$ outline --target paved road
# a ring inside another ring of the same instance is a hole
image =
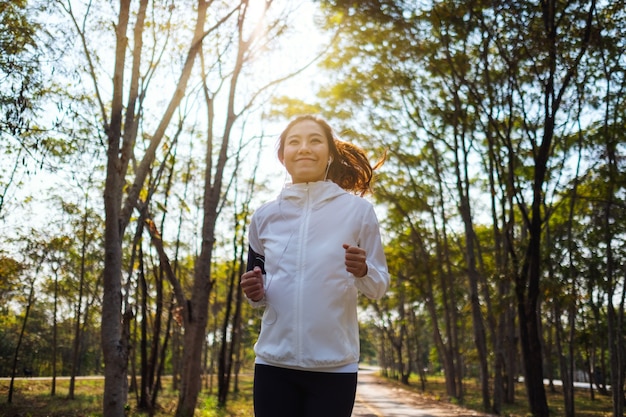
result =
[[[478,416],[485,417],[489,415],[454,406],[454,405],[425,398],[413,392],[387,384],[377,376],[373,370],[361,369],[359,373],[356,401],[352,417],[447,417],[455,416],[460,417]]]

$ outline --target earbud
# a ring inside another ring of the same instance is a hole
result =
[[[330,169],[330,166],[333,161],[333,159],[331,155],[328,160],[327,166],[325,172],[324,181],[328,180],[327,179],[328,174]]]

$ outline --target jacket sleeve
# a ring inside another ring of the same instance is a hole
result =
[[[365,295],[371,299],[378,299],[383,297],[389,288],[390,280],[386,259],[382,243],[379,224],[372,205],[370,207],[364,218],[361,230],[358,245],[366,251],[368,271],[366,275],[360,278],[356,278],[356,287]]]

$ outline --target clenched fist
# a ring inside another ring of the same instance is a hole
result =
[[[357,246],[351,246],[347,244],[342,244],[345,251],[345,260],[346,270],[354,275],[355,277],[360,278],[366,275],[368,270],[366,259],[366,254],[365,250]]]
[[[262,271],[260,267],[255,267],[254,269],[243,274],[242,273],[240,284],[245,294],[248,299],[254,302],[260,301],[263,297],[265,293],[264,288]]]

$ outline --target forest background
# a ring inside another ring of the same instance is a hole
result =
[[[373,197],[380,217],[392,281],[388,295],[381,301],[362,300],[362,357],[379,364],[386,375],[406,383],[437,373],[445,375],[448,398],[462,404],[466,378],[479,380],[484,410],[498,414],[505,402],[527,401],[533,416],[549,416],[544,378],[562,380],[565,414],[574,416],[574,381],[594,381],[589,387],[613,398],[613,416],[623,416],[626,357],[624,310],[626,300],[625,63],[626,6],[623,1],[349,1],[156,1],[0,0],[0,375],[71,375],[70,398],[76,375],[105,375],[103,415],[123,416],[128,394],[128,374],[143,409],[152,410],[158,401],[161,375],[169,374],[179,394],[177,416],[193,416],[205,376],[217,377],[219,402],[225,404],[241,370],[250,369],[260,315],[244,302],[238,284],[246,253],[246,224],[255,207],[276,195],[286,178],[273,149],[280,129],[294,114],[320,113],[334,125],[342,138],[359,143],[375,159],[387,152],[387,162],[377,175]],[[515,399],[514,385],[523,376],[527,397]]]

